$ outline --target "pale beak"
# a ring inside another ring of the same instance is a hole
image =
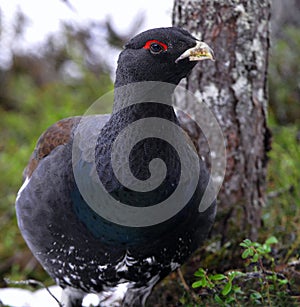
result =
[[[191,48],[187,50],[175,60],[175,63],[177,63],[181,60],[187,58],[189,58],[189,61],[199,61],[208,59],[214,61],[215,61],[214,56],[213,50],[205,43],[200,41],[198,42],[197,42],[196,46]]]

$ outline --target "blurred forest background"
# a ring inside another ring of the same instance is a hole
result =
[[[36,262],[27,248],[18,230],[15,214],[14,204],[17,192],[22,183],[22,172],[41,133],[54,122],[66,117],[83,114],[92,102],[112,88],[111,72],[103,54],[99,53],[93,45],[100,44],[103,37],[99,33],[105,33],[105,41],[109,46],[120,50],[125,41],[139,31],[142,21],[139,17],[128,35],[120,35],[115,31],[110,22],[101,22],[93,21],[84,27],[76,26],[65,23],[61,32],[48,36],[38,50],[23,52],[14,51],[10,67],[0,68],[0,250],[0,287],[5,287],[4,276],[16,280],[31,278],[37,279],[49,284],[53,283]],[[277,251],[278,263],[285,265],[290,261],[299,259],[300,251],[300,74],[300,3],[296,1],[273,1],[272,36],[269,69],[269,124],[273,135],[272,150],[269,155],[268,186],[268,197],[264,208],[263,223],[259,240],[264,240],[272,235],[276,236],[279,242],[276,247]],[[21,40],[28,21],[20,10],[14,21],[14,40]],[[103,105],[103,113],[110,113],[111,105]],[[1,10],[0,5],[0,42],[2,33]],[[209,262],[204,263],[209,267]],[[223,270],[219,265],[218,270]]]

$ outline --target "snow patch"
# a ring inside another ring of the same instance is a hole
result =
[[[43,306],[52,307],[57,307],[58,305],[54,298],[50,296],[46,289],[41,289],[33,292],[28,290],[17,288],[4,288],[0,290],[0,302],[6,305],[16,307],[39,307]],[[112,289],[115,291],[106,292],[106,291],[100,294],[89,294],[84,297],[82,306],[86,307],[97,306],[101,303],[101,307],[118,307],[124,296],[126,292],[128,287],[128,283],[123,283]],[[62,294],[62,289],[58,286],[52,286],[48,288],[52,294],[60,301]]]

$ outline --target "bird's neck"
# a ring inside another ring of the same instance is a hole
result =
[[[139,120],[143,119],[150,118],[164,119],[174,123],[178,124],[178,120],[174,111],[173,107],[169,105],[153,102],[143,102],[145,103],[140,103],[129,106],[116,112],[112,113],[111,122],[111,129],[115,130],[115,123],[118,122],[118,126],[122,126],[124,129],[128,125],[132,124]],[[138,134],[143,131],[132,131],[132,133],[136,132]],[[147,126],[144,126],[145,130],[147,129]]]
[[[132,107],[127,109],[133,112],[132,116],[133,116],[136,121],[138,116],[143,117],[148,116],[144,112],[153,114],[151,115],[160,117],[161,113],[162,112],[166,111],[168,116],[171,109],[173,110],[172,105],[173,99],[173,95],[176,85],[155,81],[149,81],[145,82],[134,82],[115,87],[114,96],[113,112],[111,113],[114,115],[118,113],[123,109],[130,107]],[[139,107],[139,104],[146,104],[149,103],[157,103],[157,108],[152,109],[153,105],[149,104],[149,108],[143,108]],[[169,120],[173,121],[173,115]],[[155,112],[159,112],[156,115]]]
[[[173,99],[173,94],[175,89],[175,85],[161,82],[148,81],[146,82],[138,82],[132,83],[119,87],[115,87],[114,98],[114,102],[112,115],[110,120],[108,123],[110,129],[116,133],[120,133],[120,127],[125,128],[134,123],[142,119],[151,118],[153,121],[163,119],[173,123],[178,124],[178,120],[175,113],[172,105]],[[130,138],[139,139],[147,133],[150,127],[145,125],[140,129],[130,129]],[[125,139],[121,141],[127,142],[127,140]],[[159,127],[162,124],[158,123]]]
[[[171,90],[174,86],[161,90],[154,84],[146,84],[142,86],[138,86],[134,84],[121,89],[117,87],[115,95],[114,108],[110,119],[102,129],[98,139],[96,150],[97,171],[101,181],[108,182],[106,189],[111,191],[123,189],[114,175],[111,163],[112,154],[118,158],[119,169],[124,169],[123,164],[129,162],[133,172],[138,176],[140,180],[145,180],[149,175],[149,164],[152,159],[161,157],[173,170],[168,177],[172,181],[167,190],[168,194],[173,188],[173,183],[177,181],[179,166],[176,153],[168,148],[164,139],[163,135],[167,133],[169,138],[174,139],[178,136],[175,126],[179,125],[175,112],[171,104],[172,99]],[[126,156],[126,148],[130,148],[130,155]],[[118,150],[116,150],[115,144],[118,144]]]

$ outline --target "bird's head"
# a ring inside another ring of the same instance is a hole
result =
[[[207,59],[214,60],[213,50],[207,44],[198,40],[187,31],[176,27],[171,27],[167,28],[159,28],[148,30],[139,34],[133,38],[126,44],[124,49],[119,56],[118,65],[116,76],[116,87],[135,82],[148,81],[160,81],[174,84],[178,84],[181,79],[187,76],[187,75],[195,65],[199,61]]]

